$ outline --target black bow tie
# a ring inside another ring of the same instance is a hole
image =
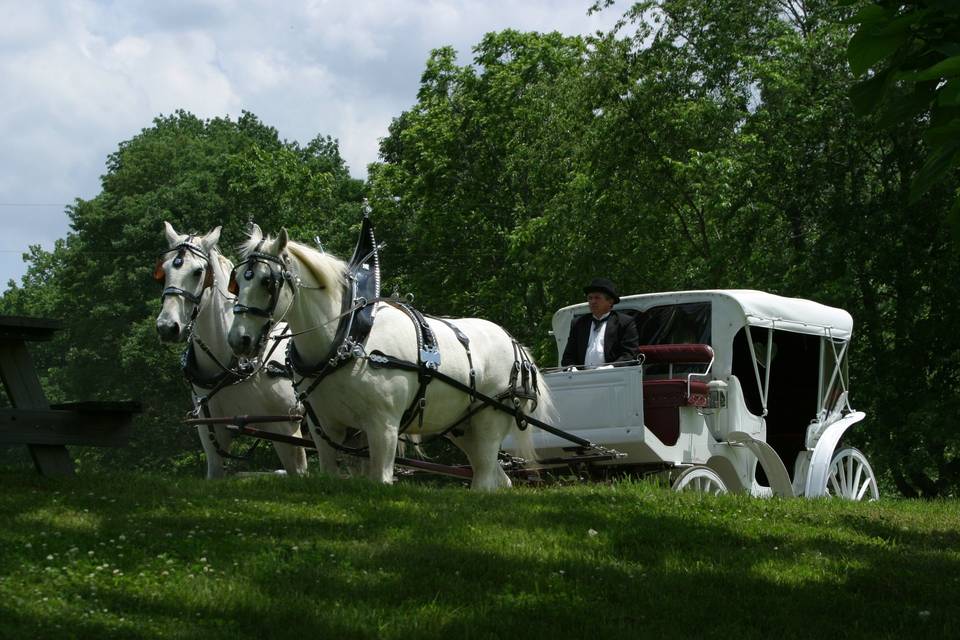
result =
[[[604,324],[609,316],[608,316],[601,319],[596,319],[598,318],[594,317],[591,318],[592,322],[592,328],[596,328]]]

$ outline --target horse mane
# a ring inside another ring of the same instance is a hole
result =
[[[300,262],[305,269],[319,284],[338,288],[343,286],[346,282],[347,266],[345,262],[335,257],[298,242],[291,241],[287,243],[286,251]]]
[[[294,241],[288,241],[285,251],[299,262],[305,271],[320,285],[336,287],[343,286],[346,282],[347,266],[345,262],[327,253],[318,251],[310,246]],[[240,247],[241,256],[245,259],[261,245],[261,240],[248,239]],[[275,239],[271,236],[265,236],[262,242],[263,246],[273,244]]]
[[[220,266],[225,272],[229,273],[234,268],[234,264],[220,252],[219,247],[212,248],[216,251],[216,257]]]

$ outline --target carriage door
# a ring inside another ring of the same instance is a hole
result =
[[[752,327],[741,329],[734,338],[732,372],[738,379],[743,390],[745,405],[753,415],[762,416],[766,402],[766,440],[782,460],[792,477],[797,456],[805,447],[806,428],[818,413],[822,360],[821,337],[775,329]],[[768,482],[761,465],[757,465],[756,478],[760,485],[767,486]]]

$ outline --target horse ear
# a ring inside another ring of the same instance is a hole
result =
[[[164,220],[165,235],[169,246],[172,247],[179,243],[179,235],[174,229],[170,223]]]
[[[222,226],[217,226],[203,237],[202,243],[204,250],[208,253],[219,242]]]
[[[284,226],[281,230],[277,240],[276,250],[278,255],[284,250],[289,242],[289,236],[287,231]]]
[[[165,273],[163,266],[163,258],[157,260],[153,274],[154,280],[160,283],[164,283],[166,278]]]
[[[263,238],[263,233],[260,227],[255,223],[253,223],[250,232],[249,236],[251,241],[255,243],[260,242]]]

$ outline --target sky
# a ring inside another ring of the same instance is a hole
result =
[[[378,145],[392,119],[414,105],[420,77],[430,50],[449,45],[457,49],[461,65],[471,61],[471,50],[487,32],[505,29],[582,34],[609,29],[623,9],[618,6],[588,17],[589,0],[347,0],[31,0],[0,0],[0,132],[0,292],[27,270],[21,256],[33,244],[48,250],[70,230],[65,205],[98,195],[107,156],[161,115],[183,109],[203,118],[238,115],[249,110],[287,139],[306,143],[320,133],[338,139],[341,153],[355,177],[365,178],[367,164],[378,161]]]

